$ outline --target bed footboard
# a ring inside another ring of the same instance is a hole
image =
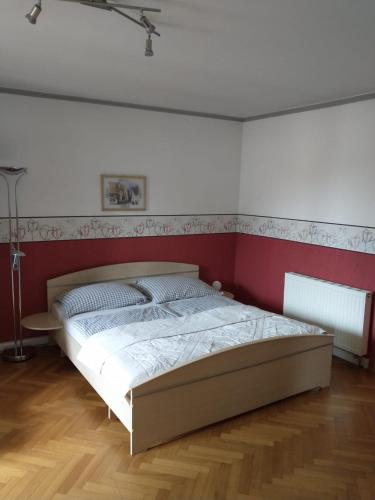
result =
[[[188,432],[317,387],[326,387],[330,384],[333,336],[328,335],[318,335],[270,339],[228,350],[176,369],[134,388],[131,392],[132,415],[131,454],[137,453]]]

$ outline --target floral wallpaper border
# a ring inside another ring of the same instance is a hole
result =
[[[239,215],[238,233],[256,235],[315,245],[366,253],[375,254],[375,228],[327,223],[305,221],[301,220],[271,218],[248,215]]]
[[[97,239],[156,236],[166,236],[200,234],[226,233],[235,232],[235,221],[239,218],[234,215],[211,215],[147,216],[69,217],[41,218],[21,218],[19,224],[20,240],[24,242]],[[0,242],[8,242],[8,219],[0,219]],[[12,233],[16,233],[15,226]]]
[[[21,241],[28,242],[118,238],[135,237],[233,233],[247,234],[280,239],[371,254],[375,254],[375,228],[334,224],[248,215],[208,215],[148,216],[90,217],[21,218],[19,228]],[[0,244],[8,241],[8,220],[3,217],[0,221]]]

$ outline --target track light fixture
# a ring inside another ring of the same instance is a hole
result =
[[[32,24],[35,25],[39,16],[42,11],[42,9],[41,0],[38,0],[36,4],[32,7],[31,11],[25,16],[28,21]]]
[[[155,32],[156,28],[149,20],[144,14],[142,10],[141,12],[140,21],[142,24],[147,34],[145,52],[145,56],[150,57],[154,55],[153,49],[152,46],[152,40],[151,35]]]
[[[141,12],[140,21],[148,34],[150,35],[155,32],[156,28],[143,13],[143,11]]]
[[[146,16],[144,12],[160,13],[162,9],[117,3],[106,0],[58,0],[63,1],[70,2],[107,11],[116,13],[136,24],[141,27],[146,31],[147,36],[146,40],[145,55],[149,57],[154,55],[151,35],[155,35],[160,37],[160,33],[157,32],[155,26]],[[37,2],[26,16],[27,20],[32,24],[36,24],[38,18],[42,10],[41,0],[37,0]],[[140,17],[138,19],[122,11],[121,9],[137,11]]]
[[[146,39],[145,56],[149,56],[148,57],[155,55],[154,54],[152,47],[152,41],[150,33]]]

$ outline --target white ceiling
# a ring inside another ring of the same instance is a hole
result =
[[[24,16],[35,0],[2,0],[0,22],[0,86],[157,106],[245,117],[333,100],[375,91],[375,0],[139,0],[143,4],[162,8],[162,13],[149,16],[161,31],[162,37],[154,41],[155,57],[147,58],[143,55],[145,39],[144,31],[116,14],[56,0],[44,0],[43,11],[36,26],[29,25]]]

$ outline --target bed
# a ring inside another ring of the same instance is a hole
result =
[[[55,341],[130,433],[130,454],[135,454],[191,431],[311,389],[327,387],[330,381],[333,336],[320,331],[287,335],[249,341],[219,349],[148,377],[139,378],[127,385],[122,377],[109,369],[104,374],[82,360],[83,340],[71,331],[68,322],[64,321],[64,326],[52,334]],[[157,276],[183,276],[197,278],[200,270],[197,265],[166,262],[138,262],[105,266],[84,270],[55,278],[47,281],[48,308],[58,315],[54,304],[55,298],[63,292],[93,283],[117,282],[131,284],[144,277]],[[212,308],[190,316],[192,328],[199,321],[233,330],[223,322],[223,318],[233,316],[233,325],[238,314],[248,314],[237,302],[228,307]],[[166,333],[164,337],[173,336],[173,325],[190,334],[196,330],[187,331],[186,319],[161,319],[147,322],[147,327],[138,323],[126,326],[126,331],[137,331],[138,327],[149,332],[155,331],[155,325],[164,325]],[[262,322],[262,311],[253,309],[250,314],[257,313]]]

